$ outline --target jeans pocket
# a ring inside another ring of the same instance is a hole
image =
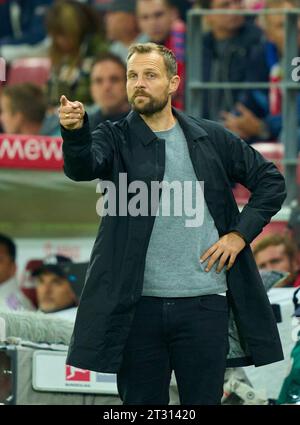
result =
[[[226,296],[224,296],[216,294],[200,296],[198,296],[198,305],[202,308],[207,310],[223,312],[228,312],[228,301]]]

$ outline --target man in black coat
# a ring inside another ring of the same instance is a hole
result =
[[[103,122],[91,135],[87,115],[82,104],[61,97],[60,118],[63,139],[64,171],[74,181],[100,179],[103,190],[102,219],[92,252],[67,359],[69,365],[106,373],[117,373],[118,391],[124,404],[168,404],[171,372],[175,372],[181,404],[219,404],[222,396],[225,367],[258,366],[282,360],[283,355],[275,319],[251,251],[250,243],[281,207],[286,195],[284,178],[273,164],[265,159],[253,148],[215,122],[190,117],[171,107],[171,97],[180,84],[174,54],[163,46],[148,43],[131,46],[127,63],[127,95],[133,109],[127,117],[115,123]],[[240,182],[252,192],[252,197],[240,213],[231,189],[232,181]],[[179,189],[172,199],[166,183],[174,182],[183,189],[184,199]],[[171,214],[159,213],[159,208],[169,203],[174,209]],[[197,226],[191,222],[191,213],[200,206]],[[196,184],[196,193],[186,190],[186,183]],[[152,189],[157,182],[163,184],[158,188],[159,200]],[[185,213],[176,214],[183,200]],[[194,208],[187,201],[190,193]]]

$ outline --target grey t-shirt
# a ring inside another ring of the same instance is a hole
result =
[[[185,297],[212,294],[223,294],[227,290],[226,273],[224,267],[220,274],[216,273],[216,263],[208,273],[204,271],[207,262],[200,264],[200,257],[209,247],[220,238],[203,196],[202,204],[203,212],[203,225],[196,227],[186,227],[186,221],[192,218],[185,214],[186,209],[182,208],[183,214],[178,216],[174,215],[174,198],[170,196],[170,216],[161,215],[161,204],[166,192],[163,187],[160,203],[160,207],[156,216],[146,256],[143,290],[142,295],[148,296],[171,297]],[[189,154],[186,138],[178,122],[170,130],[155,132],[158,137],[165,140],[165,148],[166,156],[164,180],[168,182],[179,181],[184,189],[183,183],[189,181],[193,183],[193,203],[195,206],[195,189],[197,178]],[[176,202],[180,202],[177,197]]]

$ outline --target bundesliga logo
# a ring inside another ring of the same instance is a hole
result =
[[[90,371],[77,368],[67,365],[66,368],[66,381],[71,381],[90,382]]]

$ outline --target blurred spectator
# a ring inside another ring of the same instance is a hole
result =
[[[247,21],[243,15],[219,15],[207,16],[205,20],[210,30],[203,36],[203,59],[202,57],[203,80],[211,82],[243,82],[247,81],[247,70],[249,67],[249,55],[254,47],[261,42],[262,35],[262,31],[255,25],[251,21]],[[239,90],[229,90],[214,89],[209,91],[205,90],[203,94],[203,117],[208,119],[219,120],[221,111],[229,111],[234,107],[239,95]],[[242,0],[200,0],[201,7],[205,9],[225,9],[240,10],[244,8]]]
[[[284,281],[284,286],[295,287],[300,286],[300,280],[299,265],[297,259],[297,247],[290,237],[279,234],[272,234],[264,237],[256,243],[253,249],[255,260],[259,269],[268,270],[274,270],[291,273],[290,277]]]
[[[31,303],[23,294],[19,288],[16,276],[16,246],[12,239],[3,234],[0,234],[0,308],[7,310],[34,310],[34,309]]]
[[[111,53],[107,53],[98,57],[93,64],[91,71],[91,94],[94,101],[98,108],[94,113],[88,113],[91,132],[97,127],[97,125],[106,120],[117,121],[121,119],[127,115],[130,109],[130,106],[127,99],[126,86],[126,66],[119,57]]]
[[[1,121],[4,131],[9,134],[44,134],[42,126],[46,114],[47,104],[46,97],[41,87],[30,83],[25,83],[4,87],[0,102],[1,102]]]
[[[46,21],[47,30],[52,42],[50,53],[52,65],[51,75],[48,86],[48,97],[51,105],[56,106],[59,98],[62,94],[66,95],[69,99],[75,99],[89,105],[92,101],[90,96],[89,83],[89,75],[91,66],[94,56],[103,51],[107,51],[107,46],[104,40],[104,29],[101,23],[99,13],[88,6],[71,0],[61,0],[53,5],[49,10],[47,14]]]
[[[44,24],[44,20],[47,9],[53,2],[53,0],[0,0],[0,56],[4,57],[7,63],[15,59],[27,56],[34,56],[45,55],[49,42],[46,37],[46,32]]]
[[[106,36],[111,43],[109,50],[113,53],[117,55],[126,63],[128,48],[131,44],[142,41],[138,36],[139,34],[135,12],[135,8],[136,0],[113,0],[107,7],[107,12],[105,17],[106,29]]]
[[[282,128],[282,94],[280,88],[276,87],[267,90],[248,90],[244,95],[240,96],[240,102],[236,107],[237,113],[224,114],[224,123],[226,127],[233,131],[250,143],[260,140],[275,140],[279,138]],[[284,22],[285,18],[283,14],[276,15],[267,15],[263,22],[267,40],[264,44],[257,46],[253,50],[249,60],[247,76],[247,81],[258,82],[278,82],[282,80],[282,76],[281,63],[284,51]],[[300,0],[290,0],[286,1],[278,0],[267,0],[267,8],[289,9],[300,6]],[[300,123],[300,95],[297,100],[298,105],[297,109]]]
[[[179,109],[184,109],[185,63],[185,38],[186,30],[184,22],[178,18],[178,11],[172,4],[171,0],[137,0],[137,15],[139,26],[142,32],[146,37],[145,42],[149,41],[163,45],[172,50],[176,57],[178,66],[178,74],[181,78],[181,82],[179,88],[172,101],[173,106]]]
[[[77,312],[78,299],[72,286],[74,279],[74,275],[70,274],[68,269],[72,262],[71,258],[60,255],[54,255],[45,259],[42,266],[36,269],[32,272],[32,276],[36,279],[36,286],[38,307],[40,311],[48,314],[52,314],[67,319],[74,320]]]

